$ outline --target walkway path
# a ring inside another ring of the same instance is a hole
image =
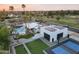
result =
[[[30,54],[31,54],[30,50],[28,48],[25,44],[23,44],[25,48],[25,49],[29,55]]]
[[[36,40],[42,37],[40,34],[37,34],[31,38],[27,39],[22,38],[24,39],[19,39],[19,42],[22,43],[28,43],[32,41]]]
[[[12,46],[12,53],[15,54],[16,54],[15,48],[16,47]]]

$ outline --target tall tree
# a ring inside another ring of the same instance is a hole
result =
[[[27,5],[23,4],[21,5],[23,9],[23,15],[24,13],[23,18],[23,19],[25,23],[25,28],[27,29],[27,23],[26,25],[27,19],[27,18],[25,14],[26,14],[25,11],[26,6]],[[27,30],[26,31],[27,34]]]
[[[4,8],[0,13],[0,21],[4,21],[7,15],[7,13]]]
[[[13,6],[9,6],[9,9],[12,14],[13,14],[14,7]]]
[[[25,11],[26,5],[24,4],[22,4],[23,12],[25,15]]]
[[[14,10],[14,7],[13,6],[9,6],[9,10],[12,11]]]
[[[2,49],[6,49],[5,50],[9,48],[9,29],[7,27],[3,26],[0,28],[0,46],[2,46]]]
[[[57,16],[56,19],[58,22],[60,20],[60,16]]]
[[[48,17],[53,17],[53,15],[52,11],[48,11]]]

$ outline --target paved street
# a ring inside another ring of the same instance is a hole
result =
[[[70,31],[69,30],[70,38],[76,39],[75,40],[79,41],[79,33],[74,32]]]

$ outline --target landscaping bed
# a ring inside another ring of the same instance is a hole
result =
[[[36,54],[43,54],[43,50],[47,48],[48,46],[39,39],[36,40],[26,44],[28,48],[31,52],[31,53]]]
[[[27,54],[27,52],[24,47],[23,45],[20,45],[16,47],[15,46],[16,54]]]
[[[23,38],[29,39],[30,38],[34,35],[32,34],[26,34],[24,35],[18,35],[17,37],[18,39]]]

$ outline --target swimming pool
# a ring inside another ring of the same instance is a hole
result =
[[[61,47],[57,47],[57,48],[52,49],[53,52],[57,54],[68,54],[70,53]]]
[[[69,39],[63,42],[58,45],[56,45],[52,47],[47,49],[46,52],[49,54],[79,54],[79,42],[76,42],[78,41],[71,39]]]
[[[26,32],[26,30],[24,26],[20,27],[19,27],[15,29],[15,33],[18,34],[25,34]]]
[[[79,45],[74,42],[70,41],[68,41],[68,42],[64,44],[64,45],[73,50],[77,52],[79,52]]]

